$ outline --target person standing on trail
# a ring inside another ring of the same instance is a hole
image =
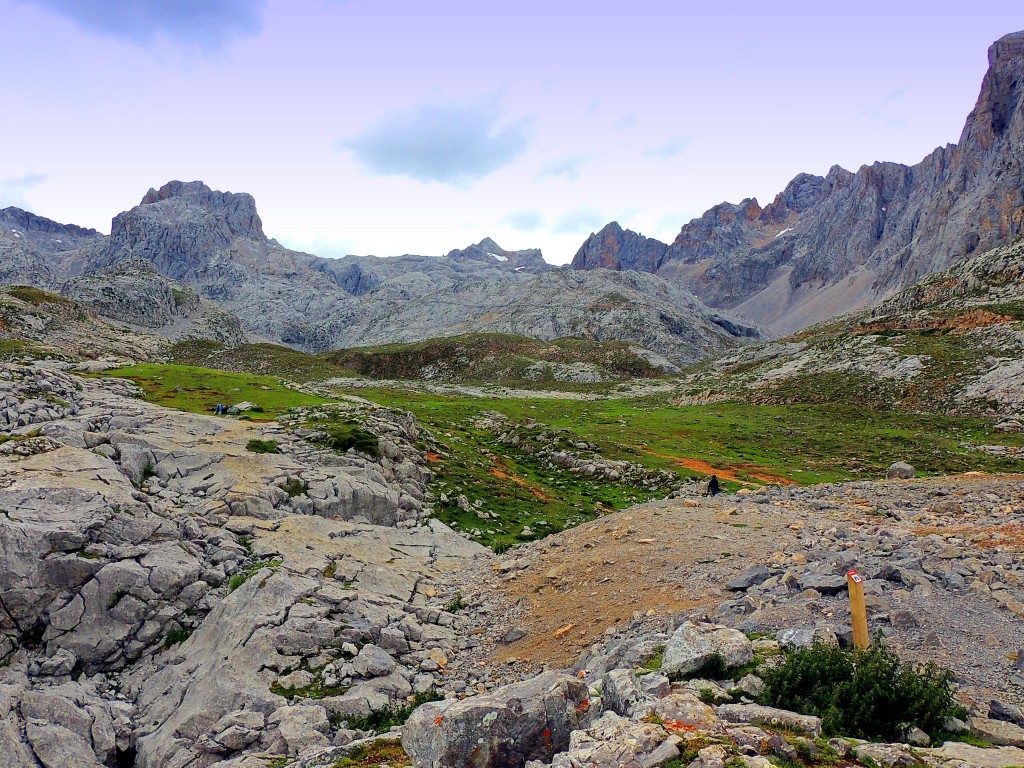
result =
[[[721,492],[721,491],[717,475],[712,474],[708,482],[706,496],[714,496]]]

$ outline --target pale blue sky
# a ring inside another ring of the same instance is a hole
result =
[[[267,232],[287,245],[323,255],[439,253],[491,236],[506,248],[542,247],[549,262],[566,263],[587,234],[611,220],[670,242],[682,224],[718,202],[756,196],[764,205],[798,172],[825,173],[833,163],[852,169],[879,159],[915,163],[939,144],[956,141],[986,69],[986,47],[1001,35],[1024,28],[1021,2],[731,2],[429,2],[405,0],[0,0],[0,205],[19,205],[46,216],[108,231],[111,216],[138,203],[148,188],[176,178],[254,194]]]

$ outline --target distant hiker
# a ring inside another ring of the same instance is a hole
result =
[[[717,475],[712,474],[708,482],[707,487],[706,496],[714,496],[721,492],[721,491]]]
[[[225,412],[225,406],[221,403],[217,403],[215,407],[215,415],[223,415]]]

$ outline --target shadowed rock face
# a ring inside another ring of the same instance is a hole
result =
[[[620,270],[627,269],[656,272],[662,265],[667,247],[664,243],[652,238],[647,238],[630,230],[623,230],[617,222],[612,222],[586,240],[574,257],[572,267],[578,269],[593,269],[600,268]]]
[[[959,143],[938,148],[915,166],[878,162],[852,173],[835,165],[825,177],[800,174],[768,205],[762,208],[755,199],[720,204],[684,226],[660,259],[639,257],[633,239],[616,236],[617,224],[588,239],[572,263],[576,269],[634,269],[652,272],[683,284],[711,306],[729,308],[780,333],[792,331],[841,312],[874,304],[892,291],[906,287],[969,256],[1009,242],[1024,230],[1024,32],[1000,38],[989,50],[989,65],[976,106],[969,116]]]

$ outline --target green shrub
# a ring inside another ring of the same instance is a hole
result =
[[[950,685],[953,675],[930,662],[918,667],[906,664],[877,639],[875,644],[865,651],[854,651],[821,644],[789,654],[784,662],[764,674],[765,688],[760,703],[821,717],[823,729],[827,734],[842,734],[872,740],[893,741],[901,739],[910,727],[917,726],[929,733],[937,733],[949,717],[966,717],[966,711],[953,700]]]
[[[453,614],[458,612],[466,607],[465,600],[460,590],[451,601],[445,606],[444,610]]]
[[[285,491],[290,497],[294,497],[305,494],[307,487],[306,483],[296,477],[279,485],[278,487]]]
[[[392,726],[403,725],[417,708],[423,704],[432,701],[437,701],[443,698],[438,692],[432,690],[425,693],[418,694],[407,704],[396,703],[371,712],[364,716],[349,716],[344,718],[347,722],[347,727],[351,729],[381,733],[389,730]]]
[[[191,630],[179,627],[175,627],[169,631],[163,640],[163,647],[168,648],[181,643],[188,639],[191,634]]]
[[[345,451],[352,449],[375,458],[381,457],[377,436],[361,427],[352,425],[334,425],[325,430],[328,436],[326,443],[330,448],[340,451]]]
[[[257,453],[272,454],[279,453],[278,444],[275,440],[250,439],[246,445],[246,449],[251,452]]]

